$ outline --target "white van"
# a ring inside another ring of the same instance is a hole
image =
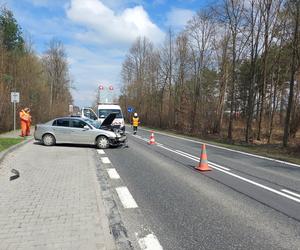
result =
[[[100,104],[96,106],[94,110],[90,108],[83,108],[81,114],[82,117],[93,119],[94,120],[98,120],[101,124],[107,116],[111,113],[116,113],[116,117],[112,123],[113,127],[118,128],[124,131],[125,133],[125,123],[123,114],[120,106],[119,105],[111,104]]]

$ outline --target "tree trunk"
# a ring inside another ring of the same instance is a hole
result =
[[[299,32],[299,27],[300,3],[296,1],[296,7],[295,26],[293,40],[293,49],[292,54],[290,84],[289,90],[290,90],[289,94],[288,105],[286,115],[284,131],[283,142],[283,146],[286,147],[288,146],[289,135],[290,131],[290,126],[291,112],[293,107],[294,87],[294,79],[296,71],[296,62],[297,52]]]

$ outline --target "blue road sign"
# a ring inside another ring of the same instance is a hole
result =
[[[127,111],[130,113],[134,112],[134,108],[132,107],[128,107]]]

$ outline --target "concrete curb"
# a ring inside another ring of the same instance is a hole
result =
[[[24,141],[12,146],[5,150],[1,152],[0,153],[0,164],[1,164],[7,155],[12,152],[24,145],[32,141],[33,140],[35,139],[33,138],[29,139],[24,140]],[[1,165],[0,168],[1,170]]]

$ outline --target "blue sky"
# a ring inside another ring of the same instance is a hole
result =
[[[72,92],[75,105],[84,106],[90,106],[95,97],[97,87],[101,84],[105,86],[103,94],[109,97],[118,95],[121,85],[120,71],[124,57],[134,40],[139,36],[146,36],[158,45],[164,41],[166,31],[171,27],[178,31],[182,30],[187,22],[197,10],[204,7],[211,2],[216,2],[211,0],[126,0],[0,0],[1,5],[6,4],[14,13],[15,17],[20,25],[26,38],[31,41],[36,52],[40,54],[45,51],[50,40],[54,38],[63,42],[68,56],[71,77],[75,88]],[[114,85],[114,92],[107,91],[110,85]]]

